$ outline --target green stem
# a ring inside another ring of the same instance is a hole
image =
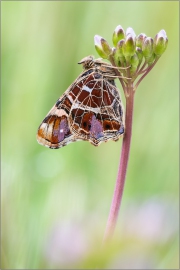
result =
[[[129,94],[126,98],[126,105],[125,126],[125,134],[123,138],[122,146],[121,155],[118,172],[116,184],[113,198],[110,211],[108,220],[104,237],[104,241],[106,241],[111,238],[112,235],[117,221],[119,210],[121,203],[124,187],[125,182],[128,163],[130,148],[131,139],[132,131],[133,109],[134,103],[134,94],[133,87],[129,85],[127,88],[127,93]]]

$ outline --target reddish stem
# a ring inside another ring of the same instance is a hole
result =
[[[126,105],[125,126],[125,134],[123,138],[122,146],[121,155],[118,172],[116,184],[113,198],[109,215],[105,233],[104,238],[105,241],[111,238],[112,235],[117,221],[119,210],[122,198],[124,187],[125,181],[128,162],[129,156],[130,147],[132,131],[133,110],[134,100],[134,94],[133,87],[129,86],[127,89],[128,96],[126,96]]]
[[[137,83],[136,84],[134,88],[134,90],[135,92],[138,86],[142,80],[150,71],[155,65],[159,59],[158,57],[151,66],[150,66],[145,70],[143,71],[145,72],[143,76],[141,76],[141,77]]]

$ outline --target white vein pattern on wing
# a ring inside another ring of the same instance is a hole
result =
[[[78,108],[79,109],[83,109],[84,110],[83,116],[84,115],[85,111],[85,110],[84,106],[83,108],[81,106],[81,102],[78,101],[78,99],[80,95],[82,92],[82,88],[77,85],[81,82],[83,83],[83,85],[84,87],[87,83],[88,77],[89,79],[89,74],[85,76],[82,78],[79,77],[81,77],[81,74],[78,78],[76,82],[76,85],[75,86],[79,88],[80,88],[80,90],[74,101],[70,110],[70,115],[71,113],[74,108],[77,109],[76,114],[75,112],[74,119],[77,117]],[[91,75],[93,76],[94,79],[94,73],[93,71]],[[74,129],[73,132],[74,134],[77,133]],[[79,137],[80,139],[80,136],[81,135],[77,134]],[[82,118],[83,118],[82,116],[81,121],[82,123]],[[81,126],[81,123],[80,124],[79,126]],[[83,101],[82,104],[84,101],[83,99]],[[80,80],[78,79],[80,78]]]
[[[109,100],[111,100],[112,104],[111,103],[111,108],[113,112],[113,115],[110,116],[108,111],[107,110],[110,119],[112,120],[115,119],[116,121],[117,116],[115,111],[114,109],[114,105],[116,98],[117,97],[113,94],[112,89],[114,89],[114,88],[107,80],[106,82],[106,86],[108,91],[107,92]],[[110,95],[111,94],[114,98],[113,102],[112,99]],[[114,130],[114,128],[113,123],[112,121],[112,126]]]
[[[47,141],[47,138],[50,131],[52,134],[52,125],[51,128],[49,123],[51,119],[51,118],[55,116],[55,120],[53,121],[56,121],[57,115],[60,116],[61,116],[61,106],[60,108],[56,108],[55,105],[54,105],[51,110],[50,110],[46,116],[46,117],[49,116],[48,122],[46,123],[42,122],[41,125],[45,139],[43,140]],[[87,75],[82,78],[80,77],[84,74],[84,70],[79,76],[67,89],[62,95],[59,99],[62,100],[66,97],[70,98],[68,94],[72,91],[72,88],[77,87],[79,82],[83,81],[88,78],[89,75]],[[63,111],[64,113],[63,114],[67,115],[68,126],[71,132],[71,128],[70,123],[68,117],[68,116],[71,112],[71,110],[70,108],[70,112],[68,115]],[[70,139],[71,137],[71,140],[76,141],[74,137],[75,134],[71,134],[71,135],[68,139],[70,140],[66,143],[70,143],[71,142]],[[46,145],[46,143],[43,143],[43,145],[50,147],[52,146],[52,143],[50,141],[49,145]],[[61,147],[61,146],[65,140],[65,139],[59,143],[58,144],[59,147]],[[78,98],[81,92],[81,90],[76,97],[75,101]],[[69,100],[72,102],[72,99]],[[45,120],[44,118],[43,122]]]
[[[81,105],[78,106],[78,109],[80,109],[84,110],[83,116],[87,110],[88,111],[93,112],[97,114],[101,112],[101,108],[100,110],[99,106],[95,108],[94,108],[90,106],[84,105],[82,104],[82,107]],[[86,101],[87,104],[91,99],[92,101],[92,97],[95,95],[88,95],[83,101],[83,102],[81,103],[84,103]],[[94,80],[89,81],[92,82],[90,81],[95,81],[95,83],[92,89],[93,90],[98,82],[99,81],[92,79]],[[81,127],[83,117],[81,119],[80,125]],[[80,102],[79,105],[80,103],[81,104]]]
[[[91,93],[94,88],[89,88],[88,86],[84,85],[83,84],[82,90],[84,90],[90,93]]]
[[[77,109],[82,109],[85,111],[87,107],[87,106],[86,104],[85,108],[80,106],[80,105],[77,104],[78,98],[81,92],[81,90],[78,95],[77,95],[71,108],[71,110],[74,109],[73,105],[76,104],[75,107]],[[85,85],[89,90],[90,88],[86,86],[87,82],[87,81],[89,77],[90,76],[86,76],[86,77],[82,79],[84,80],[82,80],[84,85],[82,86],[85,87]],[[94,78],[94,73],[96,72],[92,72],[93,79],[88,82],[89,83],[93,81],[95,81],[95,86],[97,82],[98,81],[100,81]],[[88,95],[83,101],[82,103],[84,103],[86,99],[90,99],[91,96]],[[88,109],[92,111],[92,107],[88,107]],[[74,118],[75,118],[78,111],[78,110],[77,111]],[[92,91],[94,88],[93,86]],[[80,102],[79,104],[81,104]],[[96,109],[95,107],[94,109]],[[81,120],[82,122],[82,119]],[[81,126],[81,123],[80,124]]]
[[[109,80],[104,80],[104,81],[106,85],[106,89],[108,90],[106,90],[109,100],[111,100],[110,93],[114,96],[114,100],[117,98],[113,95],[112,90],[113,89],[115,88],[107,81]],[[108,110],[106,110],[107,113],[109,117],[110,121],[112,121],[114,117],[115,121],[117,118],[116,112],[115,112],[113,107],[114,103],[114,101],[113,101],[110,107],[112,108],[113,112],[113,118],[112,115],[110,115]],[[113,123],[114,122],[110,122],[112,123],[113,130],[115,130]],[[107,138],[109,137],[107,134]],[[106,108],[108,107],[106,106],[105,106]],[[114,137],[113,135],[112,137]]]
[[[87,98],[86,104],[90,103],[91,105],[93,101],[93,103],[98,107],[94,108],[91,106],[89,106],[85,105],[85,110],[87,110],[91,112],[94,112],[96,114],[100,114],[101,116],[101,107],[99,107],[97,103],[93,100],[93,97],[99,98],[95,95],[92,95],[91,92],[90,93],[84,100],[84,102]],[[93,81],[94,82],[94,86],[91,89],[92,92],[96,87],[96,89],[101,90],[101,87],[97,87],[97,86],[99,82],[99,81],[103,81],[102,80],[102,77],[101,80],[96,80],[98,79],[93,78],[95,79],[91,80],[90,83]],[[92,129],[91,129],[90,128],[89,140],[90,142],[94,142],[94,141],[92,138],[93,137],[92,133]],[[100,138],[99,138],[95,138],[95,141],[99,141],[98,142],[97,145],[101,144],[100,143],[100,139],[101,138],[104,137],[102,132],[101,130],[101,135]],[[92,121],[93,117],[94,117],[97,124],[98,121],[95,115],[93,115],[91,119],[91,128],[92,128],[93,122]]]
[[[69,94],[68,93],[67,97],[70,101],[73,105],[73,103],[74,101],[71,95]]]

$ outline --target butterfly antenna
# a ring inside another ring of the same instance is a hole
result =
[[[103,67],[109,67],[115,69],[123,69],[124,70],[130,68],[132,66],[124,67],[115,67],[111,65],[104,65],[102,64]]]

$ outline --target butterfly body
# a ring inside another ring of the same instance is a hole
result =
[[[50,148],[54,148],[54,149],[62,147],[69,143],[81,140],[88,141],[97,147],[101,142],[105,142],[109,140],[117,141],[124,132],[123,108],[119,92],[115,84],[114,77],[116,75],[112,67],[98,59],[94,60],[92,56],[87,56],[78,63],[83,64],[84,70],[80,75],[57,101],[53,107],[42,122],[38,129],[37,136],[37,141],[41,144]]]

